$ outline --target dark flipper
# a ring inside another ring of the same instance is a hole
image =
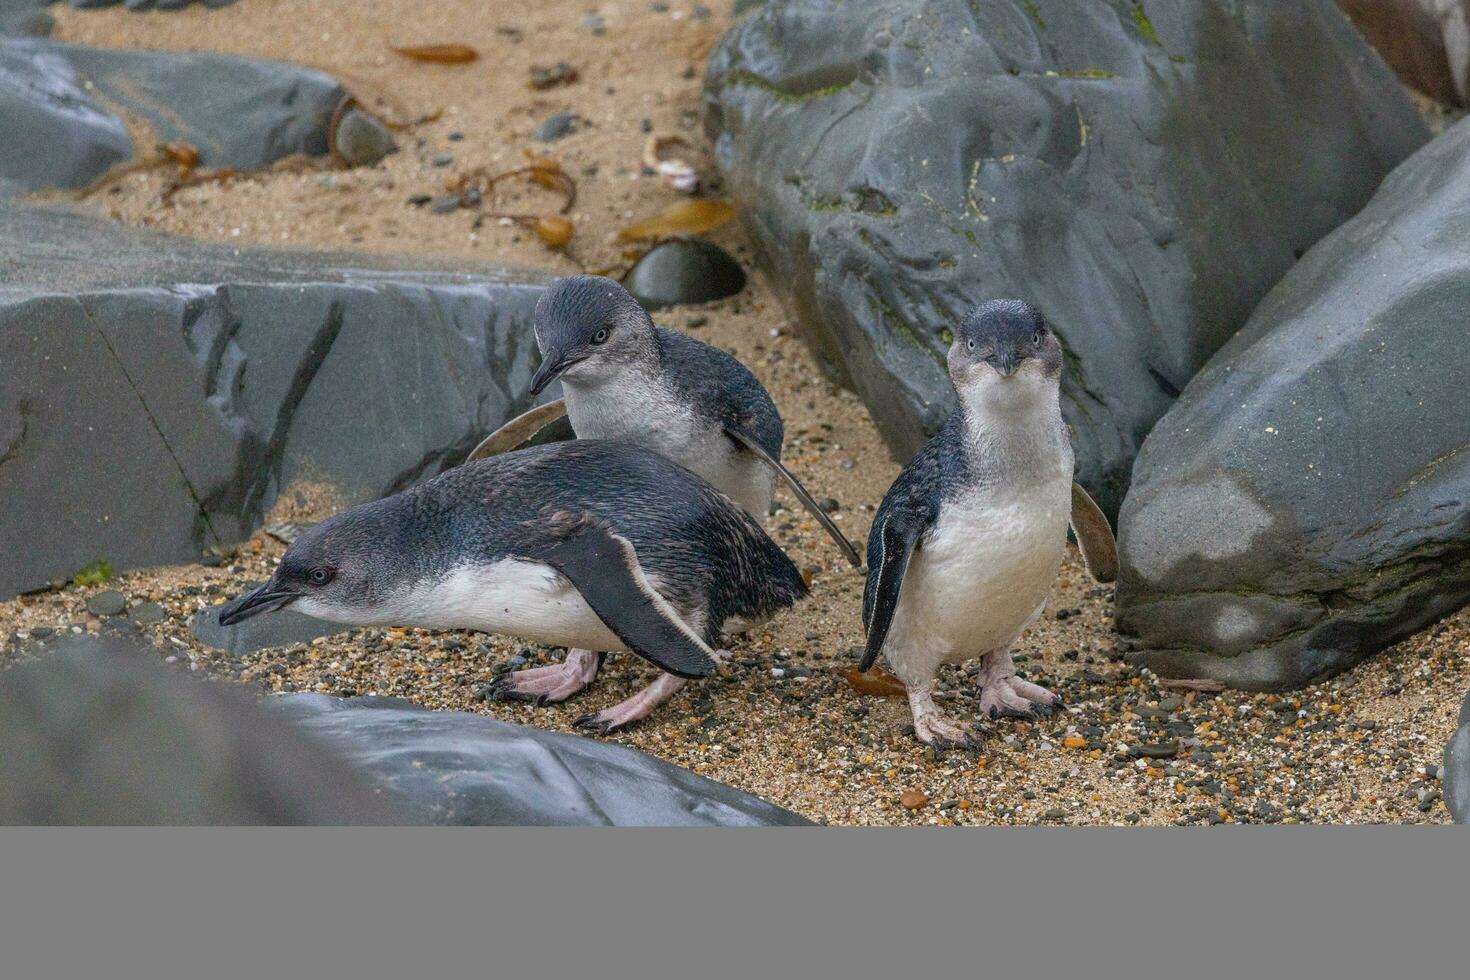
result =
[[[725,430],[728,435],[771,467],[782,479],[802,504],[822,526],[854,567],[861,567],[863,561],[856,549],[797,479],[781,462],[768,454],[751,435],[736,427],[726,425]]]
[[[1094,579],[1100,583],[1110,583],[1116,580],[1119,568],[1116,540],[1106,517],[1084,488],[1074,482],[1072,486],[1072,499],[1071,522],[1085,565]]]
[[[631,651],[669,673],[685,678],[701,678],[713,672],[716,666],[711,649],[678,615],[669,603],[652,588],[641,568],[630,541],[590,522],[537,555],[569,579],[599,618]]]
[[[511,420],[487,437],[470,453],[465,462],[481,459],[517,449],[540,436],[551,436],[550,429],[567,416],[564,400],[558,399],[534,408]],[[572,438],[569,423],[566,423],[567,434],[559,438]],[[544,441],[557,441],[557,439],[548,439]]]
[[[865,628],[867,632],[867,645],[858,669],[866,671],[873,665],[881,651],[898,604],[902,581],[915,546],[929,525],[929,520],[919,513],[901,511],[879,516],[883,523],[874,533],[879,535],[880,553],[876,567],[869,567],[870,601],[865,603]]]

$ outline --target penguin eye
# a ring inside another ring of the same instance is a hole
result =
[[[334,576],[334,571],[326,567],[317,567],[310,570],[308,574],[308,580],[312,585],[320,587],[331,581]]]
[[[1044,343],[1045,333],[1043,330],[1037,330],[1033,336],[1033,341],[1034,345],[1040,347]]]
[[[598,330],[591,339],[592,345],[601,345],[607,341],[609,334],[609,329],[605,327]]]
[[[973,351],[975,348],[975,343],[972,339],[967,341],[968,350]]]

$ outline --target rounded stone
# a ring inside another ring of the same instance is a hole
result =
[[[377,118],[356,109],[349,109],[339,120],[335,138],[338,152],[348,165],[353,167],[373,165],[398,148],[390,132]]]
[[[107,590],[92,595],[86,600],[85,607],[88,612],[100,616],[111,616],[123,614],[127,607],[126,599],[121,593],[113,590]]]
[[[711,302],[736,294],[746,286],[746,276],[738,262],[723,249],[701,238],[679,238],[664,242],[646,254],[626,275],[622,283],[645,308],[654,309],[676,305]]]

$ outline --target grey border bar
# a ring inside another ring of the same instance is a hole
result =
[[[783,977],[1034,976],[1043,977],[1388,977],[1423,968],[1426,976],[1465,976],[1470,906],[1470,833],[1460,828],[1271,828],[1187,829],[446,830],[442,829],[0,829],[0,976],[15,978],[414,977]]]

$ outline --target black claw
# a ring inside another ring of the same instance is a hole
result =
[[[993,705],[988,710],[989,717],[993,720],[998,718],[1000,715],[1000,709]]]

